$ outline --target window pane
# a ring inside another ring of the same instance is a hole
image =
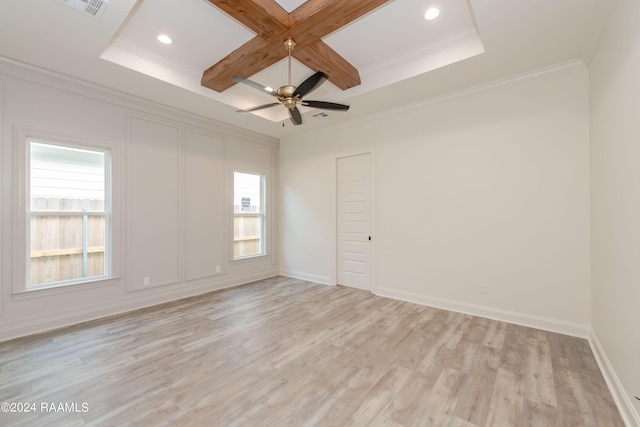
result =
[[[234,258],[258,255],[263,254],[263,221],[262,202],[263,198],[262,189],[262,175],[234,172]]]
[[[107,227],[107,213],[105,209],[106,181],[106,152],[74,148],[46,143],[31,141],[29,145],[29,186],[30,214],[29,245],[30,259],[28,289],[41,285],[101,276],[105,276],[108,272],[105,263]]]
[[[245,212],[252,212],[256,213],[261,212],[261,175],[234,172],[234,213]]]
[[[84,210],[96,212],[104,212],[105,188],[105,153],[35,142],[30,142],[30,210],[35,211],[71,211],[80,212]]]
[[[30,287],[57,282],[105,275],[105,215],[69,215],[35,215],[31,217]]]

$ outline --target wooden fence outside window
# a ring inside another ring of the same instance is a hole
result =
[[[32,286],[87,277],[100,276],[105,274],[105,215],[101,211],[104,203],[99,200],[80,200],[45,198],[37,198],[32,201],[30,232],[30,285]]]

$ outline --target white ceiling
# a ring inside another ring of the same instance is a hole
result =
[[[331,47],[359,70],[362,84],[343,92],[328,81],[308,98],[350,104],[350,112],[327,111],[328,117],[313,117],[317,110],[303,111],[304,126],[290,126],[285,107],[278,106],[250,114],[238,114],[235,110],[272,102],[273,98],[243,85],[237,85],[221,93],[199,86],[202,72],[253,37],[253,33],[204,0],[111,0],[101,18],[95,19],[70,8],[56,0],[14,0],[0,2],[0,55],[42,67],[274,137],[282,137],[328,126],[529,71],[577,59],[587,63],[611,0],[398,0],[392,1],[323,39]],[[277,87],[287,83],[287,67],[285,59],[250,78],[267,86]],[[292,82],[295,86],[315,71],[293,60]],[[441,15],[435,21],[426,21],[422,15],[432,5],[441,9]],[[279,0],[280,5],[288,11],[295,9],[302,0]],[[155,39],[159,33],[168,33],[175,42],[170,45],[162,45]]]

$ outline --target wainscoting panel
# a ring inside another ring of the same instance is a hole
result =
[[[222,138],[190,130],[187,134],[186,175],[186,280],[193,280],[224,273],[226,269],[225,242],[225,180],[225,143]]]
[[[127,248],[128,260],[127,289],[132,290],[175,283],[180,280],[179,260],[180,236],[180,131],[179,127],[131,115],[129,119],[128,139],[128,224],[136,224],[127,228],[128,242]]]

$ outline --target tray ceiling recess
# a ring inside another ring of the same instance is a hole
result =
[[[434,0],[338,0],[331,2],[324,0],[242,0],[238,1],[216,0],[143,0],[133,10],[109,45],[102,53],[101,58],[229,105],[235,109],[246,110],[273,100],[268,95],[236,82],[233,78],[248,79],[275,88],[284,85],[283,76],[287,76],[287,50],[282,47],[284,41],[290,38],[296,42],[292,64],[291,79],[299,83],[320,70],[328,76],[328,81],[314,92],[314,98],[348,103],[349,99],[482,53],[484,48],[477,32],[469,2],[465,0],[449,0],[435,4]],[[267,109],[252,111],[256,115],[277,123],[290,118],[279,109]],[[439,6],[440,14],[436,19],[426,21],[424,14],[434,6]],[[157,41],[160,35],[170,36],[172,43],[164,44]],[[300,105],[301,115],[315,109]]]

